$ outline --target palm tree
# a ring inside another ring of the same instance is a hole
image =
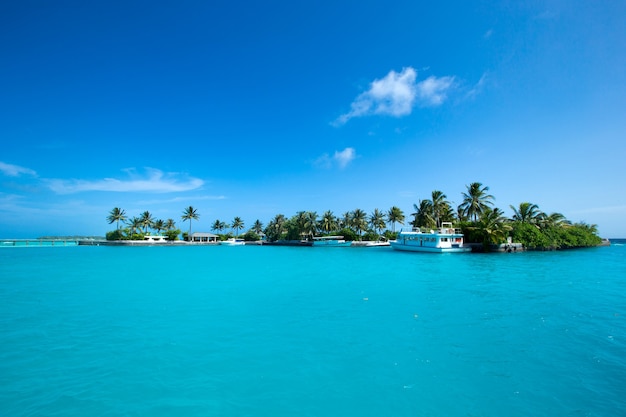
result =
[[[363,231],[367,230],[367,214],[362,210],[357,208],[352,212],[351,217],[351,224],[355,231],[361,236]]]
[[[211,228],[211,229],[219,234],[221,234],[221,230],[222,232],[226,226],[224,222],[222,222],[218,219],[216,219]]]
[[[538,221],[539,227],[543,229],[554,227],[558,227],[567,226],[571,225],[571,221],[567,220],[563,214],[559,213],[552,213],[547,215],[543,212]]]
[[[140,218],[141,224],[144,228],[144,233],[147,233],[149,228],[153,227],[154,221],[152,214],[148,211],[146,211],[141,214]]]
[[[244,223],[242,219],[239,217],[235,217],[231,225],[232,228],[235,229],[236,233],[236,236],[239,236],[239,230],[243,228],[244,227]]]
[[[319,229],[325,233],[329,233],[337,229],[338,225],[336,217],[333,215],[332,211],[328,210],[323,215],[319,225]]]
[[[476,221],[480,216],[489,206],[493,204],[494,197],[486,192],[490,189],[486,185],[484,188],[480,182],[475,182],[467,186],[467,193],[462,193],[463,197],[463,203],[458,207],[463,210],[464,215]]]
[[[175,222],[173,219],[169,218],[165,223],[165,226],[166,230],[173,230],[175,227]]]
[[[379,209],[375,208],[374,212],[370,215],[369,222],[371,226],[377,233],[378,234],[380,234],[380,231],[384,228],[386,224],[385,219],[385,214],[381,211]]]
[[[306,213],[305,218],[304,228],[303,232],[307,235],[311,237],[315,236],[316,232],[318,228],[317,218],[318,216],[316,212],[312,212],[310,211]]]
[[[429,200],[420,200],[418,204],[413,205],[415,212],[410,215],[414,217],[414,219],[412,223],[413,227],[432,227],[437,224],[433,216],[433,203]]]
[[[535,225],[538,225],[539,220],[545,215],[541,212],[536,204],[532,204],[528,202],[523,202],[519,204],[519,208],[516,208],[510,204],[510,208],[513,210],[514,214],[512,218],[513,221],[517,221],[521,223],[527,223]]]
[[[300,237],[305,234],[306,225],[308,221],[307,217],[307,213],[304,211],[300,211],[296,213],[296,215],[292,217],[293,222],[294,221],[296,228],[296,232]]]
[[[277,214],[275,218],[270,221],[268,225],[265,229],[265,233],[268,240],[273,241],[281,239],[283,233],[285,228],[285,224],[286,220],[284,214]]]
[[[135,217],[134,217],[126,224],[129,224],[130,232],[131,236],[135,234],[137,230],[141,230],[142,225],[142,221],[141,218]]]
[[[477,224],[477,228],[483,234],[483,243],[486,249],[489,244],[497,244],[502,243],[506,240],[508,233],[512,228],[508,221],[504,216],[502,211],[498,208],[490,209],[492,208],[487,208],[484,212]]]
[[[349,212],[345,212],[339,222],[339,226],[342,228],[351,228],[352,226],[352,212],[347,211]]]
[[[119,223],[120,221],[124,222],[127,218],[123,209],[116,207],[111,210],[107,219],[110,225],[111,224],[116,221],[117,225],[117,230],[119,230]]]
[[[161,230],[165,230],[166,228],[165,222],[163,220],[159,219],[155,221],[154,220],[153,227],[156,230],[157,234],[160,234]]]
[[[263,226],[262,222],[258,219],[254,222],[252,229],[256,234],[261,234],[263,230]]]
[[[395,206],[394,206],[389,209],[389,210],[387,214],[387,221],[391,223],[392,225],[392,232],[395,232],[395,223],[398,223],[402,225],[404,224],[405,217],[404,214],[401,209]]]
[[[194,206],[188,206],[183,212],[183,216],[182,214],[181,219],[184,221],[189,221],[189,230],[188,235],[191,235],[191,226],[192,220],[198,220],[199,218],[199,214],[196,209],[192,207]]]
[[[441,226],[442,217],[443,218],[447,212],[450,205],[448,201],[446,200],[447,196],[441,191],[436,190],[431,193],[432,213],[436,227]]]

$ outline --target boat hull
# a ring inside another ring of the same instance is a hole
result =
[[[245,245],[245,243],[243,240],[239,239],[232,239],[232,238],[225,241],[221,241],[220,244],[226,246],[238,246]]]
[[[314,241],[312,246],[315,247],[347,247],[351,246],[352,242],[350,241]]]
[[[420,246],[391,241],[391,247],[396,250],[412,252],[437,253],[462,253],[471,252],[471,247],[434,247]]]

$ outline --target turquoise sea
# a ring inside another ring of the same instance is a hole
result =
[[[386,248],[203,247],[37,247],[0,249],[0,416],[395,416],[626,416],[626,246],[618,245],[571,251],[504,254],[402,254]]]

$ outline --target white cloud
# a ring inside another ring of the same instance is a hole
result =
[[[334,160],[341,169],[345,168],[351,161],[355,159],[356,155],[354,148],[349,147],[341,151],[336,151],[333,157]]]
[[[17,177],[21,175],[37,176],[37,174],[34,170],[27,168],[15,165],[5,163],[0,161],[0,172],[7,176],[13,177]]]
[[[336,151],[332,157],[328,154],[324,154],[322,155],[314,161],[314,166],[324,169],[329,169],[335,167],[342,169],[346,168],[356,157],[356,153],[355,149],[351,147],[348,147],[341,151]]]
[[[370,89],[362,93],[352,102],[350,111],[342,115],[333,122],[334,125],[342,125],[352,118],[373,115],[390,115],[396,117],[404,116],[411,113],[414,106],[418,101],[422,106],[437,106],[443,103],[447,97],[447,92],[455,87],[455,78],[450,76],[440,78],[432,76],[416,84],[417,72],[413,67],[406,67],[399,73],[392,70],[384,78],[374,80],[370,85]]]
[[[126,170],[130,177],[127,179],[105,178],[100,180],[58,179],[52,179],[44,180],[50,189],[59,194],[69,194],[81,192],[92,191],[125,192],[142,192],[163,193],[188,191],[200,188],[205,183],[201,179],[190,177],[176,173],[165,173],[157,169],[146,168],[146,175],[138,175],[132,170]]]
[[[418,83],[417,86],[418,95],[424,106],[439,106],[446,100],[448,91],[455,86],[455,78],[450,76],[441,77],[439,78],[432,76]]]

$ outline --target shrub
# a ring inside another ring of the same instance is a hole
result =
[[[124,236],[121,230],[115,230],[106,233],[106,240],[120,240],[124,239]]]

